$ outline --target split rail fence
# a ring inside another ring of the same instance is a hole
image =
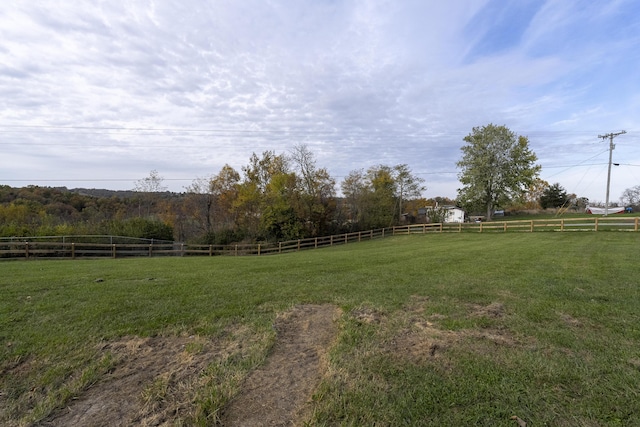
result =
[[[107,236],[113,242],[101,243],[73,241],[74,236],[60,237],[46,241],[24,238],[13,238],[0,240],[0,259],[40,259],[53,258],[57,259],[145,257],[164,256],[238,256],[275,254],[340,245],[398,235],[437,233],[491,233],[552,231],[559,232],[580,231],[584,232],[615,231],[639,232],[640,217],[628,217],[613,216],[607,217],[513,221],[499,221],[480,223],[413,224],[352,233],[271,243],[223,245],[203,245],[169,242],[129,243],[112,240],[116,237]]]

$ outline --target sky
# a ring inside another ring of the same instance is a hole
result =
[[[196,179],[216,175],[226,163],[240,172],[254,153],[290,154],[294,146],[304,145],[313,153],[317,166],[326,168],[339,185],[350,172],[375,166],[407,164],[415,176],[425,179],[423,197],[456,197],[463,138],[477,126],[502,125],[527,138],[542,168],[540,177],[592,202],[604,202],[606,197],[610,139],[599,137],[626,130],[613,140],[610,201],[618,201],[625,189],[640,185],[640,1],[634,0],[278,0],[131,0],[125,1],[3,0],[0,5],[0,185],[129,190],[155,170],[170,191],[182,192]]]

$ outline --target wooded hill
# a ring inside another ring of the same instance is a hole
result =
[[[226,164],[217,174],[197,179],[181,193],[167,192],[161,176],[154,169],[147,178],[136,181],[134,191],[114,191],[82,188],[74,189],[31,186],[24,188],[0,187],[0,237],[106,234],[210,244],[293,240],[386,227],[415,221],[419,209],[429,204],[421,196],[424,180],[414,175],[406,164],[391,166],[381,164],[350,172],[340,183],[341,197],[337,196],[336,181],[325,168],[317,167],[313,155],[305,145],[296,145],[289,155],[266,151],[259,156],[254,153],[240,172]],[[450,199],[436,198],[442,204],[452,204]]]
[[[322,214],[317,227],[297,218],[292,207],[281,206],[280,211],[290,215],[274,216],[274,208],[265,209],[266,219],[257,211],[242,211],[240,206],[232,203],[222,206],[221,200],[211,194],[160,192],[117,191],[100,189],[31,186],[20,188],[0,185],[0,237],[21,237],[79,235],[114,235],[215,244],[226,244],[243,241],[260,241],[309,237],[355,231],[377,226],[388,226],[400,222],[398,214],[386,213],[377,207],[370,212],[358,211],[354,214],[345,198],[334,196],[326,200]],[[425,200],[419,199],[406,202],[405,208],[414,218],[418,208],[424,206]],[[263,207],[265,202],[258,202]]]
[[[289,240],[392,226],[416,216],[419,207],[425,206],[426,201],[421,198],[423,180],[412,174],[407,165],[377,165],[365,170],[352,171],[341,183],[342,197],[336,197],[336,182],[325,168],[317,168],[312,153],[303,145],[299,145],[288,155],[266,151],[260,156],[253,154],[241,174],[228,165],[223,166],[218,174],[194,180],[184,193],[170,193],[162,184],[163,179],[154,169],[148,177],[135,182],[135,191],[115,191],[91,189],[73,189],[30,186],[25,188],[0,187],[0,237],[24,236],[105,234],[211,244]]]
[[[20,237],[101,234],[163,239],[173,240],[173,227],[158,216],[156,211],[143,206],[143,195],[128,191],[74,189],[31,186],[22,188],[15,188],[7,186],[0,186],[0,237]],[[176,195],[167,193],[153,195],[153,203],[159,207],[166,201],[174,199]]]

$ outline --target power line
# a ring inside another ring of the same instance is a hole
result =
[[[91,134],[117,135],[166,136],[173,136],[179,134],[202,133],[225,136],[270,135],[293,136],[324,136],[328,135],[369,136],[402,135],[406,137],[425,137],[458,136],[466,133],[451,131],[445,133],[436,131],[415,130],[397,131],[393,130],[367,129],[324,129],[320,130],[287,128],[283,129],[245,129],[223,128],[169,128],[147,127],[132,128],[122,127],[74,126],[20,125],[0,125],[0,133],[22,133],[32,134],[36,133],[57,134],[76,134],[80,135]],[[300,126],[308,127],[328,127],[322,124],[310,123],[301,123]]]
[[[603,163],[589,164],[585,164],[585,161],[586,162],[593,159],[597,157],[603,153],[607,151],[606,150],[597,153],[593,156],[582,161],[575,165],[566,166],[544,167],[542,168],[550,169],[548,168],[564,167],[565,169],[549,176],[548,178],[561,174],[572,168],[580,166],[597,166],[602,164]]]

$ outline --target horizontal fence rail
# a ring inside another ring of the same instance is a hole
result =
[[[91,235],[78,239],[74,236],[39,238],[12,238],[0,240],[0,259],[59,259],[144,257],[167,256],[238,256],[278,254],[347,244],[397,235],[440,233],[483,233],[536,232],[553,231],[557,232],[580,231],[623,231],[638,232],[640,217],[630,217],[608,216],[608,217],[483,222],[477,223],[456,223],[414,224],[328,236],[269,243],[225,245],[201,245],[149,240],[145,242],[127,243],[127,238],[103,236],[91,243]]]

